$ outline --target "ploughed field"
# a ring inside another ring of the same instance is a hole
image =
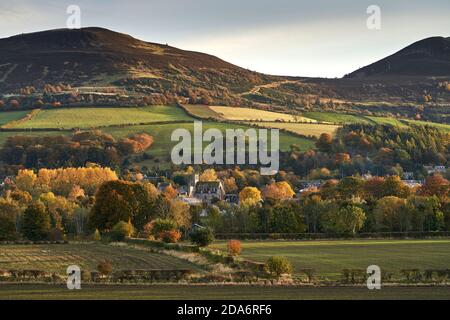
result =
[[[403,269],[419,269],[423,271],[427,269],[450,269],[450,239],[437,239],[435,240],[352,240],[288,241],[242,241],[242,257],[259,262],[265,262],[270,256],[284,256],[292,262],[297,272],[303,269],[314,269],[318,276],[335,280],[341,276],[343,269],[365,269],[371,265],[377,265],[385,272],[399,273]],[[218,241],[212,247],[226,251],[227,241]]]
[[[107,260],[112,264],[113,271],[128,270],[148,270],[152,269],[169,270],[198,270],[197,266],[186,261],[167,255],[152,252],[142,249],[136,249],[128,247],[122,247],[93,243],[72,243],[70,244],[24,245],[0,245],[0,270],[37,270],[65,274],[67,267],[71,265],[77,265],[84,271],[88,272],[97,271],[97,265],[102,261]]]

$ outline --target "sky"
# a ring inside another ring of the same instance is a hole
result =
[[[342,76],[391,54],[414,42],[430,36],[450,37],[450,0],[444,0],[225,0],[95,0],[0,0],[0,39],[18,34],[66,27],[69,16],[66,12],[68,5],[78,5],[81,10],[81,27],[97,26],[128,34],[145,41],[168,44],[183,49],[203,52],[215,55],[227,61],[248,69],[269,74],[334,78]],[[367,20],[373,15],[366,12],[371,4],[380,8],[380,29],[367,28]]]

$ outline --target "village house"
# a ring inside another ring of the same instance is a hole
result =
[[[196,183],[193,195],[196,198],[201,200],[206,203],[210,203],[217,200],[225,200],[225,191],[222,182],[218,180],[219,181],[207,181],[203,182],[201,181]]]

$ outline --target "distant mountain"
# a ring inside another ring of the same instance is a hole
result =
[[[130,84],[129,79],[142,79],[136,82],[143,84],[150,81],[155,81],[166,87],[173,83],[204,87],[213,89],[217,86],[233,89],[241,84],[245,87],[254,84],[264,83],[267,76],[238,67],[211,55],[195,52],[181,50],[167,45],[145,42],[127,35],[100,28],[84,28],[82,29],[60,29],[19,35],[4,39],[0,39],[0,91],[26,86],[42,86],[47,83],[54,84],[60,82],[68,83],[72,85],[105,84],[125,82]]]
[[[450,76],[450,38],[438,37],[432,37],[414,43],[394,54],[363,68],[356,70],[345,77],[351,78],[358,77],[358,78],[371,77],[394,76]]]

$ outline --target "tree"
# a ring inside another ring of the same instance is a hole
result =
[[[257,188],[253,187],[245,187],[239,194],[239,196],[240,204],[244,206],[252,206],[256,205],[262,200],[261,195],[261,193]]]
[[[197,228],[190,232],[190,239],[192,243],[197,245],[201,247],[205,247],[212,243],[214,240],[214,236],[212,230],[208,228]]]
[[[294,272],[294,268],[291,262],[286,258],[285,257],[273,256],[268,259],[265,265],[265,268],[267,272],[275,278],[279,278],[284,274],[290,275]]]
[[[0,241],[6,241],[15,240],[16,238],[16,232],[15,221],[8,217],[3,215],[0,215]]]
[[[270,184],[265,187],[263,191],[263,194],[266,199],[280,200],[284,200],[291,199],[295,194],[290,185],[285,181],[281,181],[283,182],[278,182]]]
[[[424,184],[421,188],[419,193],[426,196],[430,196],[435,195],[439,197],[440,198],[444,198],[448,193],[450,185],[448,180],[443,178],[440,174],[435,174],[435,175],[427,177]]]
[[[199,179],[200,181],[205,182],[217,181],[218,179],[216,172],[214,169],[207,169],[200,175]]]
[[[91,211],[89,219],[89,223],[92,229],[98,228],[101,232],[110,228],[120,221],[129,221],[141,230],[146,223],[156,216],[155,209],[157,194],[157,189],[151,184],[136,183],[125,181],[118,180],[114,181],[108,181],[101,185],[96,194],[95,199],[95,203]]]
[[[357,206],[353,205],[346,205],[337,210],[330,211],[326,218],[326,223],[327,229],[333,232],[340,233],[349,233],[354,234],[360,230],[363,226],[366,219],[366,216],[363,209]]]
[[[331,151],[332,145],[332,138],[331,134],[327,133],[322,133],[319,138],[317,142],[316,141],[316,146],[319,150],[323,152],[327,152]]]
[[[377,201],[373,212],[375,217],[375,222],[377,230],[382,231],[406,231],[409,224],[409,219],[405,216],[406,210],[406,200],[393,196],[389,196],[381,198]]]
[[[228,252],[230,255],[231,256],[239,256],[241,252],[242,248],[241,247],[241,242],[238,240],[229,240],[227,246]]]
[[[111,233],[111,238],[115,241],[123,241],[124,239],[132,236],[134,232],[134,228],[130,221],[128,222],[120,221],[112,228]]]
[[[50,220],[50,215],[46,211],[45,205],[41,201],[36,201],[29,206],[24,212],[22,232],[23,232],[24,236],[30,240],[36,241],[37,240],[44,240],[48,238],[50,231],[51,227]]]
[[[363,186],[364,182],[362,179],[355,177],[346,177],[339,181],[339,182],[336,187],[342,199],[347,199],[358,196],[362,195],[363,191]]]

